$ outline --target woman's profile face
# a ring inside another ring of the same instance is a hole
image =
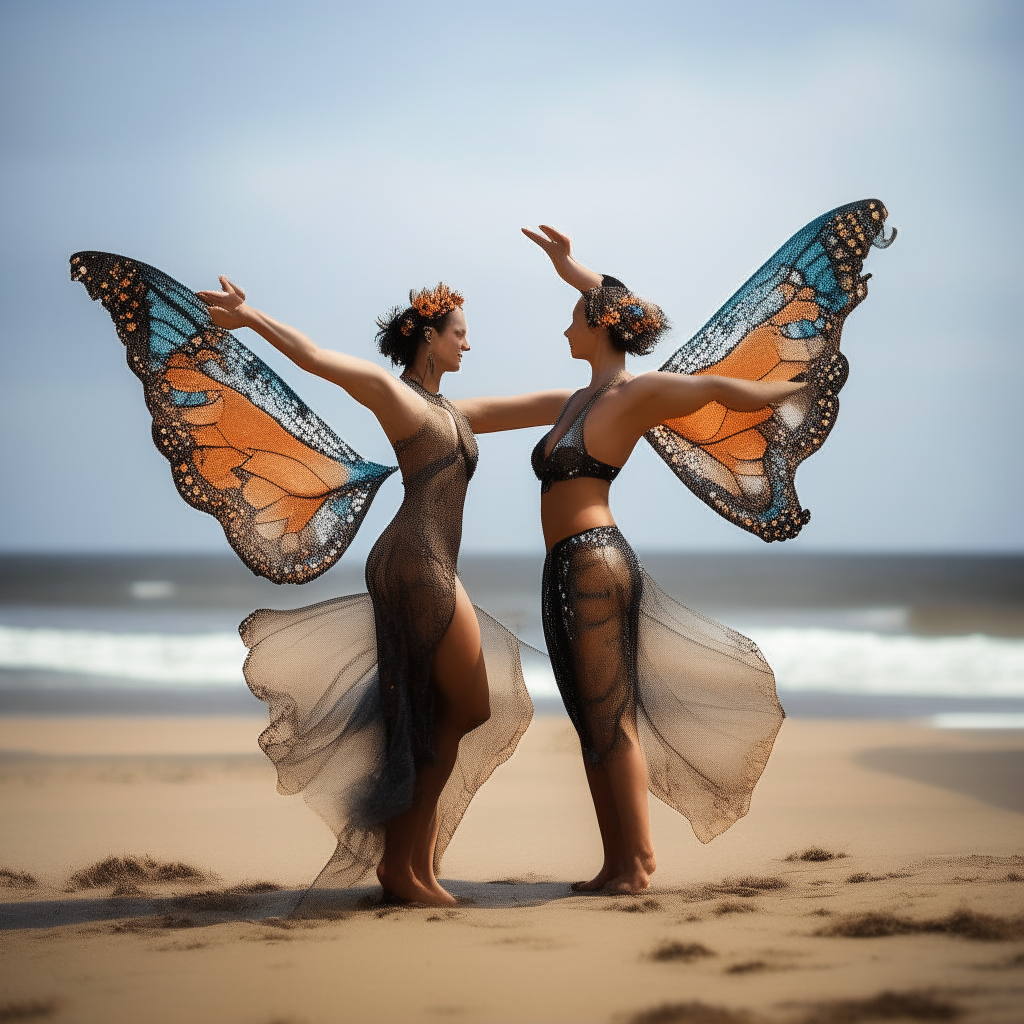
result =
[[[430,329],[430,349],[434,358],[436,369],[441,372],[456,372],[460,369],[463,353],[470,350],[467,321],[461,308],[455,308],[446,319],[443,330]]]
[[[572,320],[568,328],[563,332],[569,343],[572,357],[578,359],[587,359],[593,354],[597,341],[597,333],[586,321],[584,299],[581,297],[574,306]]]

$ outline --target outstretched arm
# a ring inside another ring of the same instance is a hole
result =
[[[649,429],[667,420],[689,415],[714,402],[736,412],[753,412],[782,402],[805,387],[805,383],[785,381],[751,381],[716,375],[686,375],[656,371],[639,375],[628,382],[629,400],[622,416],[624,426],[639,437]]]
[[[376,415],[389,438],[393,440],[409,436],[422,425],[424,411],[414,394],[380,366],[367,360],[322,348],[300,331],[246,304],[243,290],[221,275],[222,291],[201,291],[196,294],[209,308],[211,318],[217,326],[230,330],[246,327],[252,329],[302,369],[337,384]]]
[[[558,275],[567,283],[584,293],[602,284],[602,276],[579,263],[572,255],[572,242],[569,236],[548,225],[540,226],[541,234],[525,227],[521,229],[524,234],[544,250],[551,260]]]
[[[453,404],[467,417],[475,433],[479,434],[553,424],[572,394],[570,390],[555,390],[504,397],[483,397],[456,400]]]

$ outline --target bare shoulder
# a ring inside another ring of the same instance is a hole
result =
[[[643,403],[663,392],[666,383],[663,378],[674,376],[657,371],[649,371],[635,376],[624,382],[615,389],[615,393],[623,404],[627,406],[632,406]]]

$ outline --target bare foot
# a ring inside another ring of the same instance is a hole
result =
[[[601,890],[613,876],[613,870],[610,865],[606,862],[596,876],[588,881],[579,881],[572,883],[571,888],[573,892],[593,892]]]
[[[438,880],[431,870],[427,878],[421,872],[416,872],[416,877],[420,884],[433,893],[439,902],[439,905],[446,905],[453,906],[457,904],[457,899],[441,886]]]
[[[405,871],[390,871],[381,864],[377,870],[377,875],[384,892],[385,898],[406,902],[418,903],[433,906],[454,906],[457,901],[436,882],[436,889],[425,885],[413,874],[411,868]]]
[[[656,861],[653,853],[638,855],[630,860],[624,870],[618,872],[605,883],[602,892],[616,894],[637,894],[646,891],[650,884],[650,876],[656,870]]]

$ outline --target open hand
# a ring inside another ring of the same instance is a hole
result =
[[[521,229],[524,235],[533,241],[542,248],[556,265],[571,258],[572,241],[569,236],[548,225],[540,224],[541,234],[525,227]]]
[[[248,323],[248,309],[245,305],[245,291],[222,275],[219,278],[223,291],[207,290],[196,292],[197,296],[207,307],[214,324],[225,329],[233,329],[244,326]]]

